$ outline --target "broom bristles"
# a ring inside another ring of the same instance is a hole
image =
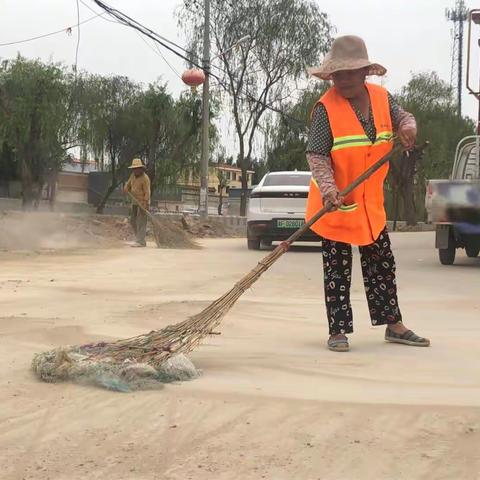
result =
[[[153,331],[149,333],[109,343],[102,342],[95,345],[89,346],[90,353],[90,360],[101,360],[109,357],[117,362],[129,360],[141,363],[148,363],[154,366],[159,366],[168,359],[181,353],[185,354],[191,351],[220,324],[224,317],[244,292],[251,287],[270,266],[286,251],[281,244],[266,257],[253,269],[239,281],[227,292],[209,305],[199,313],[179,323],[170,325],[162,329]]]
[[[167,381],[192,379],[199,375],[185,354],[191,351],[218,326],[226,314],[241,296],[286,250],[281,244],[229,290],[199,313],[183,321],[149,333],[113,342],[106,342],[77,346],[73,346],[36,355],[32,363],[33,372],[43,381],[54,382],[71,380],[81,382],[93,383],[109,389],[120,391],[129,391],[140,388],[150,388],[154,385]],[[146,374],[148,381],[142,379]]]

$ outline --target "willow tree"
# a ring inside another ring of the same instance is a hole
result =
[[[306,77],[306,67],[318,63],[330,44],[331,27],[327,15],[321,12],[316,2],[309,0],[211,0],[211,32],[215,51],[221,53],[213,63],[211,73],[212,84],[217,83],[226,92],[225,99],[233,119],[238,147],[238,162],[242,172],[241,216],[246,213],[247,170],[250,166],[257,136],[265,112],[270,109],[281,109],[285,101],[291,99],[296,90],[296,82]],[[196,59],[201,58],[203,23],[198,2],[185,0],[181,19],[190,36],[192,49],[196,48]],[[236,48],[230,48],[238,43]]]
[[[200,106],[193,95],[182,95],[176,101],[167,90],[166,85],[156,82],[145,88],[125,77],[86,76],[83,80],[80,98],[81,116],[81,136],[88,148],[89,153],[98,159],[102,171],[110,172],[110,184],[99,203],[96,210],[101,213],[109,197],[126,178],[128,174],[127,168],[133,157],[139,157],[145,162],[153,189],[173,185],[184,171],[193,169],[199,160]]]
[[[23,204],[24,208],[30,208],[33,203],[38,203],[44,185],[50,176],[60,169],[62,164],[68,160],[68,150],[76,145],[75,118],[75,107],[71,101],[74,84],[73,76],[67,72],[63,65],[51,63],[43,63],[37,60],[28,60],[19,56],[15,59],[3,61],[0,70],[0,142],[3,151],[10,154],[10,162],[21,179]]]
[[[96,156],[101,156],[104,170],[109,171],[110,175],[110,184],[102,198],[97,206],[97,212],[102,213],[108,198],[125,179],[127,175],[127,168],[133,157],[138,156],[142,151],[143,125],[139,120],[142,108],[141,101],[143,92],[140,85],[122,76],[103,77],[99,76],[88,76],[84,82],[82,93],[82,104],[85,111],[83,115],[82,135],[87,143],[90,151]]]
[[[141,101],[142,113],[139,119],[143,129],[143,140],[142,155],[147,164],[148,173],[151,178],[153,188],[166,187],[175,184],[185,171],[194,171],[199,161],[201,122],[201,105],[194,95],[188,94],[183,94],[176,100],[168,93],[165,85],[155,83],[149,85],[148,89],[143,93]]]

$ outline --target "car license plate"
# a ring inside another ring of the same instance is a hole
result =
[[[294,229],[302,227],[305,223],[303,219],[285,219],[281,220],[277,220],[277,227],[280,228]]]

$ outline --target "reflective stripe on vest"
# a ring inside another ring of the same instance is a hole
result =
[[[331,150],[332,152],[338,150],[346,148],[372,145],[390,141],[393,137],[393,131],[382,131],[377,134],[374,144],[369,139],[366,135],[355,135],[349,136],[337,137],[333,139],[333,145]]]

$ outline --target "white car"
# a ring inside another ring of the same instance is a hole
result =
[[[280,241],[285,240],[293,233],[304,224],[305,220],[306,203],[308,195],[311,176],[311,172],[295,171],[285,171],[281,172],[272,172],[265,175],[260,182],[251,192],[247,215],[247,237],[249,249],[259,249],[262,244],[268,246],[274,241]],[[299,241],[318,241],[321,239],[310,229]]]

